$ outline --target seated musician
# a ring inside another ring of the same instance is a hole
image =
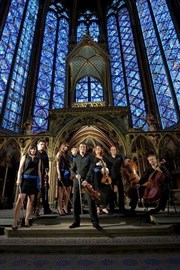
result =
[[[143,203],[143,204],[147,203],[157,203],[157,206],[153,209],[149,210],[148,214],[153,214],[157,213],[161,210],[164,211],[166,207],[167,202],[169,195],[169,184],[171,181],[171,176],[169,172],[165,166],[163,164],[159,163],[157,158],[155,154],[149,154],[147,157],[148,163],[149,161],[149,166],[144,172],[138,183],[139,184],[139,188],[135,189],[133,193],[131,199],[131,210],[134,211],[137,205],[139,199],[144,202]]]

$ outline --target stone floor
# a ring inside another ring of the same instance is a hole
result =
[[[17,232],[12,231],[11,227],[13,215],[13,210],[0,210],[0,226],[1,230],[0,241],[0,269],[7,270],[15,270],[19,269],[34,270],[58,269],[77,270],[85,269],[92,270],[96,269],[118,270],[135,269],[172,270],[179,269],[180,265],[180,215],[171,208],[169,212],[162,213],[152,216],[148,220],[142,209],[138,209],[136,216],[131,217],[118,214],[111,216],[100,215],[99,219],[102,227],[102,231],[98,231],[93,228],[89,220],[89,216],[86,212],[82,217],[81,227],[70,231],[69,226],[72,222],[72,214],[64,217],[56,215],[41,215],[39,218],[31,217],[32,226],[29,228],[20,227]]]

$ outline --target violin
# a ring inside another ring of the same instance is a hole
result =
[[[103,166],[101,170],[102,175],[103,175],[101,180],[101,184],[102,183],[109,185],[112,183],[112,180],[110,176],[109,175],[109,170],[105,164],[103,160],[102,159],[102,164]]]
[[[100,200],[100,196],[101,196],[99,192],[93,189],[92,185],[88,183],[84,184],[83,184],[85,191],[88,192],[93,200]]]

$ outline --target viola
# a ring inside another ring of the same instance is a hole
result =
[[[103,160],[102,162],[103,166],[101,170],[102,175],[103,175],[101,179],[101,183],[103,183],[109,185],[112,183],[112,180],[110,176],[109,175],[109,170],[105,164]]]
[[[88,192],[93,200],[100,200],[100,196],[101,196],[99,192],[94,189],[93,188],[91,184],[87,183],[84,185],[83,185],[86,192]]]

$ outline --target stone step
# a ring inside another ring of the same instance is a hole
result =
[[[102,231],[98,231],[92,227],[91,223],[82,222],[81,227],[74,229],[69,229],[66,223],[48,226],[46,225],[34,225],[29,228],[20,228],[16,231],[14,231],[10,228],[5,228],[5,233],[0,240],[0,253],[46,253],[50,254],[54,253],[65,254],[106,254],[104,253],[115,254],[131,252],[139,252],[143,253],[151,251],[160,252],[164,251],[169,252],[176,251],[176,252],[180,251],[180,237],[174,234],[174,225],[148,226],[149,227],[142,226],[141,228],[132,225],[116,224],[102,224]]]
[[[18,237],[35,238],[48,237],[46,238],[52,237],[50,238],[57,237],[90,237],[94,236],[99,237],[110,236],[108,237],[122,236],[120,237],[127,236],[142,236],[159,235],[157,236],[164,235],[171,235],[174,231],[174,225],[166,225],[147,227],[143,226],[139,228],[133,225],[113,224],[105,224],[101,225],[102,227],[102,231],[99,231],[92,227],[92,225],[84,222],[81,227],[73,229],[69,229],[68,224],[63,224],[46,226],[36,226],[34,225],[28,228],[20,227],[17,231],[13,231],[10,227],[4,229],[4,235],[8,237]]]

